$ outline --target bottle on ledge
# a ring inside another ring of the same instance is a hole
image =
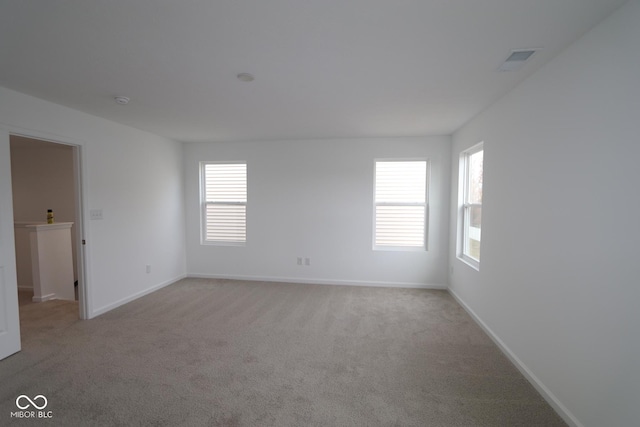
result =
[[[47,212],[47,223],[49,224],[53,224],[54,222],[54,215],[52,209],[48,209]]]

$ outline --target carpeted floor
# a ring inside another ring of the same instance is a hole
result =
[[[77,303],[58,301],[21,305],[22,351],[0,362],[0,425],[22,425],[99,426],[103,425],[224,426],[565,426],[561,419],[446,291],[186,279],[89,321],[78,321]],[[52,418],[31,420],[11,418],[18,395],[45,395]]]

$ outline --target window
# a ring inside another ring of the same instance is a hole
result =
[[[202,162],[201,167],[202,240],[203,244],[217,244],[240,245],[246,243],[246,216],[247,194],[247,164],[243,162],[232,162],[224,163]]]
[[[374,202],[375,206],[374,235],[374,249],[426,250],[427,185],[427,160],[398,160],[384,161],[375,161],[375,188]]]
[[[460,182],[462,187],[461,222],[461,240],[459,257],[477,269],[479,268],[480,259],[481,237],[482,199],[483,175],[483,144],[481,143],[466,151],[462,152],[460,160]]]

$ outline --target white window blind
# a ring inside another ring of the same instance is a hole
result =
[[[247,193],[247,163],[201,163],[203,190],[202,195],[203,215],[203,242],[234,244],[241,244],[246,242],[246,215]]]
[[[427,161],[375,161],[375,219],[374,248],[426,249],[425,241],[427,201]]]

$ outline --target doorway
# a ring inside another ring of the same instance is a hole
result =
[[[11,166],[16,262],[19,301],[19,305],[36,304],[51,299],[58,299],[78,302],[76,310],[78,318],[86,318],[86,307],[82,237],[83,233],[81,193],[81,164],[80,146],[11,134],[10,138]],[[37,239],[48,238],[49,228],[55,228],[56,236],[56,245],[61,244],[55,250],[55,274],[62,278],[63,289],[39,293],[41,278],[50,273],[33,268],[34,261],[32,252],[34,233],[38,234]],[[46,223],[49,209],[53,215],[54,227],[43,228],[39,225]]]

